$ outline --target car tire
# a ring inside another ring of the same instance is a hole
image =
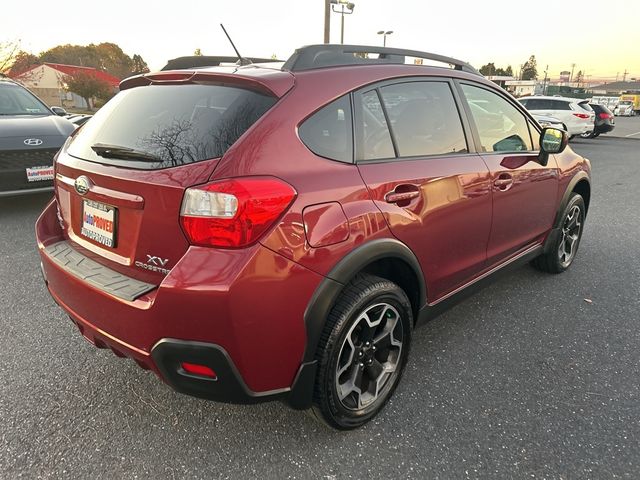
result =
[[[600,136],[600,132],[596,132],[593,136],[594,138]]]
[[[591,132],[587,132],[580,134],[580,137],[586,139],[590,139],[595,137],[596,135],[594,131],[589,131]]]
[[[539,270],[550,273],[560,273],[569,268],[575,259],[583,231],[586,212],[585,204],[582,196],[574,192],[571,196],[562,214],[560,226],[560,232],[556,239],[549,247],[547,252],[536,258],[532,261],[532,265]]]
[[[570,135],[568,140],[570,141],[574,139],[576,136],[577,135]]]
[[[401,377],[407,361],[412,336],[413,318],[411,304],[405,292],[393,282],[368,274],[359,274],[345,288],[329,315],[319,343],[317,352],[318,370],[314,387],[313,412],[317,418],[331,427],[342,430],[354,429],[363,425],[379,413],[392,395]]]

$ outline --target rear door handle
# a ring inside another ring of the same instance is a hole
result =
[[[420,196],[420,191],[418,187],[414,185],[408,184],[401,184],[396,186],[393,190],[387,193],[384,198],[387,203],[402,203],[407,202]]]
[[[513,184],[513,179],[511,175],[506,173],[503,173],[498,176],[498,178],[494,180],[494,185],[501,191],[505,191],[509,189]]]

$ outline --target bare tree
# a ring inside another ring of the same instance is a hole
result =
[[[0,73],[5,74],[3,73],[7,72],[12,65],[15,58],[19,51],[19,41],[0,41]]]

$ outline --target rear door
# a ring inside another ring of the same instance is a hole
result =
[[[487,252],[489,266],[500,262],[539,240],[551,227],[555,215],[558,186],[558,169],[554,158],[550,155],[547,167],[539,163],[539,132],[521,111],[505,96],[478,84],[460,82],[461,93],[467,101],[466,107],[475,126],[476,142],[483,149],[481,154],[490,171],[493,196],[493,215],[490,239]]]
[[[180,211],[184,190],[188,187],[206,182],[223,153],[263,114],[275,103],[275,97],[238,87],[198,84],[140,86],[121,92],[96,114],[77,134],[57,159],[55,184],[61,220],[66,236],[89,256],[128,276],[151,282],[161,279],[181,258],[189,246],[180,226]]]
[[[393,234],[412,249],[418,258],[426,278],[430,303],[470,280],[484,268],[486,261],[486,250],[491,223],[491,206],[490,174],[481,157],[471,151],[465,136],[464,124],[456,104],[456,95],[451,82],[441,79],[419,79],[421,80],[382,84],[377,87],[364,90],[355,95],[356,155],[359,170],[377,206],[383,213]]]

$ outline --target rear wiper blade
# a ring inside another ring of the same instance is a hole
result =
[[[150,153],[126,147],[101,143],[97,143],[91,146],[92,149],[96,154],[105,158],[116,158],[137,160],[155,162],[161,162],[162,159]]]

